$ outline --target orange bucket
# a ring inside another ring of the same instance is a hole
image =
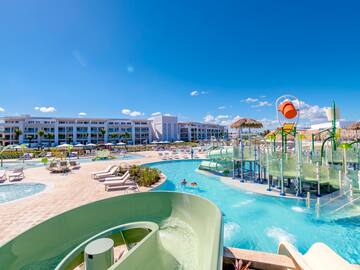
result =
[[[285,100],[285,101],[281,103],[278,107],[278,110],[283,114],[285,118],[290,119],[291,119],[297,116],[297,111],[293,103],[289,100]]]

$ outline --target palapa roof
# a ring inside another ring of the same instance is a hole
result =
[[[261,122],[254,119],[248,118],[241,118],[232,123],[230,127],[233,128],[262,128],[263,126],[263,124]]]
[[[360,121],[356,121],[358,122],[354,122],[347,127],[346,129],[349,130],[360,130]]]

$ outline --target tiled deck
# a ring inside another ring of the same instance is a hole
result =
[[[36,168],[32,168],[25,170],[25,179],[21,182],[34,182],[47,184],[47,188],[41,193],[25,198],[0,205],[0,245],[21,233],[49,218],[76,207],[98,200],[120,195],[125,191],[113,191],[109,192],[105,191],[103,184],[90,178],[90,172],[102,170],[111,164],[118,164],[124,162],[130,164],[143,164],[145,163],[159,161],[158,156],[156,152],[143,152],[144,158],[138,159],[121,161],[117,160],[82,163],[80,169],[64,175],[60,174],[52,174],[43,167]],[[141,188],[141,191],[147,191],[147,188]]]

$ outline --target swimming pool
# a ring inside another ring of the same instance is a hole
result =
[[[0,204],[2,203],[9,202],[15,200],[33,195],[42,191],[45,189],[46,185],[38,183],[15,183],[11,184],[1,184],[0,187]]]
[[[316,217],[312,211],[306,209],[303,200],[281,198],[262,195],[244,191],[227,185],[220,181],[220,177],[202,174],[196,171],[201,161],[174,161],[149,164],[147,165],[160,169],[167,177],[167,181],[156,189],[185,192],[195,194],[209,199],[220,207],[224,216],[224,245],[241,248],[272,252],[276,252],[279,241],[286,240],[292,243],[304,254],[314,242],[324,242],[345,258],[352,263],[360,263],[360,215],[354,217],[330,220]],[[181,187],[178,182],[184,178],[190,181],[195,181],[199,184],[197,188],[187,187]]]

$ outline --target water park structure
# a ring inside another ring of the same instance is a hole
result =
[[[231,126],[239,129],[239,140],[234,142],[232,146],[217,146],[208,151],[208,159],[200,164],[199,169],[208,171],[225,176],[231,176],[234,180],[266,183],[267,191],[278,190],[280,195],[292,194],[299,197],[307,197],[310,204],[310,196],[317,198],[317,210],[335,212],[359,200],[360,178],[359,166],[360,162],[360,152],[357,146],[360,141],[345,141],[341,139],[341,129],[336,127],[336,121],[340,116],[340,111],[334,103],[331,107],[326,109],[326,115],[332,127],[309,135],[306,131],[298,130],[298,124],[301,114],[301,102],[297,97],[289,95],[283,95],[276,100],[276,113],[279,127],[262,137],[256,134],[248,133],[244,136],[241,130],[246,127],[261,128],[261,123],[252,121],[249,125],[249,119],[240,119]],[[322,139],[318,143],[317,139]]]

